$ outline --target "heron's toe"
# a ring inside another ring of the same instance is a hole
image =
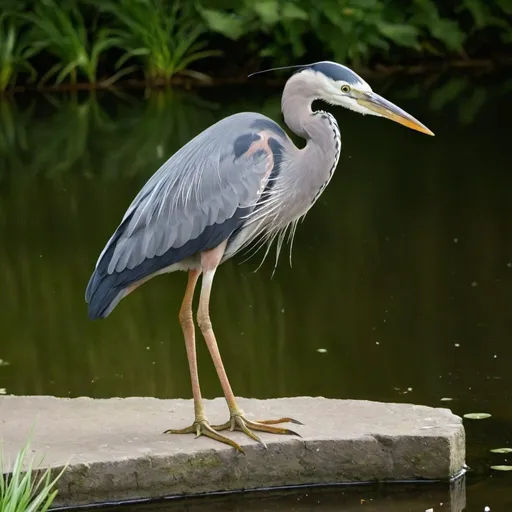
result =
[[[209,424],[207,420],[201,420],[199,421],[195,421],[191,426],[181,429],[169,429],[164,432],[164,434],[185,434],[194,433],[196,438],[204,436],[231,446],[241,453],[245,453],[244,449],[239,444],[225,436],[218,433],[216,429]]]
[[[275,434],[284,435],[292,435],[302,437],[298,433],[289,429],[280,427],[273,427],[272,425],[289,422],[295,424],[302,425],[302,423],[294,419],[286,417],[285,418],[253,421],[247,419],[244,415],[242,411],[236,411],[231,413],[230,420],[223,424],[212,426],[216,431],[220,431],[229,429],[230,431],[237,430],[241,431],[254,440],[260,443],[266,448],[266,444],[252,430]]]

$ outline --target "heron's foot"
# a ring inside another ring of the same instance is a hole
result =
[[[270,426],[273,425],[283,423],[292,423],[300,425],[304,425],[300,422],[288,417],[277,419],[252,421],[247,419],[244,415],[243,411],[239,410],[231,411],[231,415],[229,421],[221,425],[217,425],[212,427],[215,431],[230,430],[230,431],[237,430],[241,431],[254,440],[260,443],[266,448],[266,444],[252,430],[283,435],[293,435],[301,437],[299,433],[286,428],[276,427]]]
[[[210,425],[206,419],[197,420],[190,426],[183,429],[170,429],[165,431],[164,434],[187,434],[191,433],[195,434],[196,438],[200,437],[202,435],[231,446],[240,452],[245,453],[244,449],[236,442],[220,434]]]

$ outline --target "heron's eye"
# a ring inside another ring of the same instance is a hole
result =
[[[349,92],[350,92],[351,89],[349,85],[342,85],[341,88],[341,92],[345,93],[345,94]]]

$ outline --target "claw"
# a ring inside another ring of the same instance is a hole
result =
[[[195,437],[196,439],[202,435],[231,446],[241,453],[245,454],[244,449],[236,442],[220,434],[205,420],[196,421],[190,426],[183,429],[169,429],[163,432],[166,434],[179,434],[196,433]]]
[[[211,426],[206,419],[196,420],[191,426],[181,429],[170,429],[165,431],[164,434],[182,434],[195,433],[196,439],[202,435],[231,446],[240,452],[245,453],[244,449],[236,442],[220,434],[219,431],[226,430],[237,430],[242,432],[255,441],[261,444],[267,449],[265,442],[257,435],[252,430],[259,431],[275,434],[301,436],[296,432],[286,428],[276,427],[270,426],[277,424],[287,422],[302,425],[299,421],[289,418],[254,421],[248,420],[240,410],[233,411],[229,420],[225,424]]]
[[[257,420],[257,424],[258,423],[269,425],[284,423],[293,423],[299,425],[304,425],[303,423],[299,421],[292,418],[285,417],[285,418],[278,419],[264,420]]]
[[[243,418],[239,416],[234,417],[236,425],[235,429],[236,428],[244,433],[251,438],[257,442],[261,444],[267,449],[267,448],[266,444],[262,441],[260,437],[258,436],[248,428],[244,422]]]
[[[296,432],[286,428],[272,427],[271,425],[287,422],[302,425],[302,423],[296,420],[289,418],[256,421],[252,421],[245,418],[242,411],[236,411],[232,413],[229,421],[221,425],[212,426],[215,430],[220,431],[229,429],[230,431],[237,430],[241,431],[254,440],[262,444],[267,449],[266,445],[252,430],[260,431],[274,434],[287,435],[292,435],[302,437]]]

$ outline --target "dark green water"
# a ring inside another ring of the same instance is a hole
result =
[[[372,83],[375,89],[423,121],[437,135],[433,139],[386,121],[331,108],[339,120],[343,142],[342,158],[333,181],[296,233],[292,269],[284,252],[274,277],[271,258],[254,274],[261,257],[244,262],[243,256],[223,265],[216,276],[211,313],[230,380],[237,395],[263,398],[302,395],[409,402],[451,408],[456,413],[491,412],[491,419],[466,422],[469,466],[466,511],[480,511],[488,504],[493,512],[512,509],[512,475],[490,471],[490,464],[507,464],[507,456],[490,454],[489,449],[512,445],[512,197],[510,118],[512,111],[512,83],[501,77],[450,76],[431,78],[410,77]],[[89,96],[25,96],[0,104],[0,358],[10,364],[0,368],[0,386],[8,393],[99,397],[124,396],[191,397],[187,363],[177,314],[186,279],[184,273],[156,278],[129,296],[105,321],[89,322],[83,292],[98,255],[135,194],[160,163],[201,130],[223,116],[242,110],[257,110],[279,120],[280,89],[239,88],[188,93],[180,92]],[[229,498],[218,510],[334,510],[339,502],[347,511],[369,491],[313,491],[252,498]],[[425,510],[443,500],[423,487],[417,492],[374,493],[366,511]],[[205,347],[199,342],[200,379],[205,397],[220,396],[221,390]],[[199,500],[193,504],[200,511],[216,504]]]

